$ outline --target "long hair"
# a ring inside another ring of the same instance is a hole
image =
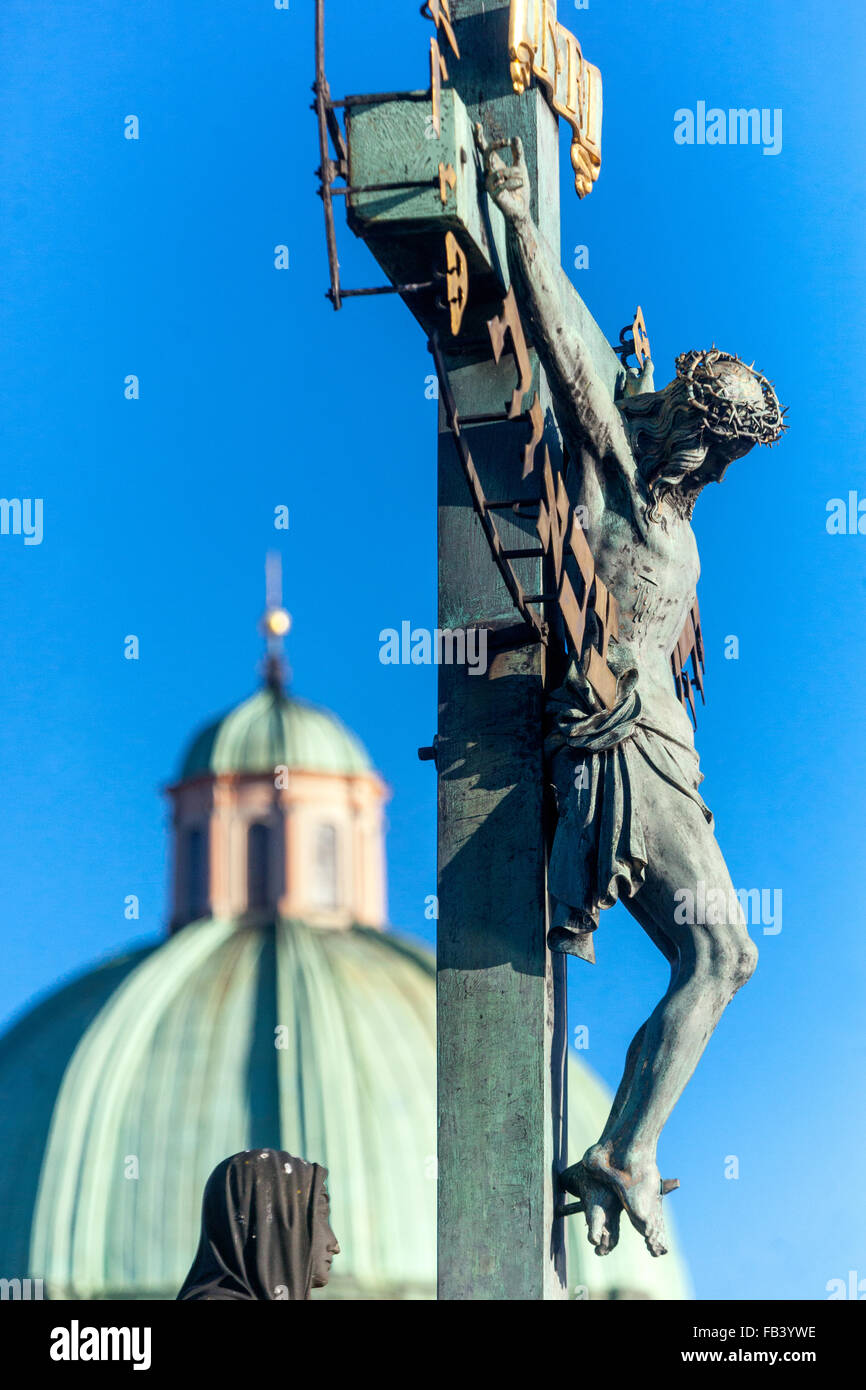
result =
[[[648,520],[666,525],[660,509],[666,498],[678,514],[685,518],[690,517],[700,489],[688,485],[688,478],[703,461],[702,437],[704,429],[702,419],[690,401],[686,383],[677,378],[660,391],[649,392],[622,399],[617,403],[624,421],[630,444],[646,487],[649,499],[645,515]]]

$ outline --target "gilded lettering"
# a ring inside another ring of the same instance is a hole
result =
[[[556,0],[512,0],[509,33],[509,53],[514,91],[521,93],[527,90],[534,74],[546,89],[553,109],[567,121],[573,130],[571,158],[575,174],[575,188],[580,197],[586,196],[599,176],[601,160],[602,83],[600,70],[584,60],[579,41],[557,21]]]

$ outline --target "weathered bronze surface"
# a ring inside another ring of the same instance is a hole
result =
[[[660,391],[643,389],[653,366],[646,357],[632,392],[612,401],[569,310],[572,288],[530,215],[529,176],[518,141],[510,164],[480,136],[489,192],[509,222],[509,243],[516,293],[553,391],[556,413],[572,462],[570,472],[586,522],[586,565],[595,560],[595,605],[605,627],[603,646],[585,664],[574,655],[565,682],[548,700],[548,751],[560,814],[548,873],[553,905],[549,938],[552,950],[586,957],[585,943],[604,909],[621,900],[671,964],[671,983],[664,997],[633,1040],[608,1122],[597,1143],[562,1175],[563,1188],[578,1198],[591,1241],[603,1255],[616,1245],[623,1210],[655,1256],[666,1252],[661,1198],[675,1183],[662,1184],[655,1157],[659,1136],[725,1007],[754,970],[757,955],[713,831],[713,817],[698,793],[701,776],[686,704],[694,714],[692,686],[684,667],[691,659],[694,683],[702,693],[703,646],[695,590],[700,565],[690,518],[698,496],[756,443],[774,443],[785,428],[776,396],[768,380],[732,356],[714,350],[681,355],[676,379]],[[698,884],[718,907],[714,921],[684,921],[678,908],[683,888],[696,896]],[[543,537],[561,557],[561,537],[552,538],[551,515],[562,515],[549,478]],[[607,657],[608,689],[591,670]],[[634,351],[641,345],[641,321],[635,320]]]

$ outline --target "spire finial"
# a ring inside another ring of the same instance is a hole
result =
[[[291,627],[291,616],[283,606],[281,556],[275,552],[269,552],[266,557],[266,608],[259,626],[266,640],[266,654],[264,673],[267,686],[276,693],[282,693],[289,678],[289,672],[284,659],[284,640]]]

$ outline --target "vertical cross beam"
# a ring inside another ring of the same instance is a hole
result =
[[[545,649],[537,644],[492,651],[486,676],[443,664],[439,674],[438,787],[438,1193],[439,1299],[537,1300],[565,1297],[564,1229],[555,1209],[554,1175],[564,1159],[565,959],[547,951],[545,804],[542,742]],[[450,76],[474,121],[481,120],[490,139],[521,135],[532,181],[534,218],[551,245],[559,249],[558,122],[538,89],[517,97],[510,80],[508,46],[509,0],[453,0],[451,10],[462,59],[449,61]],[[487,627],[492,634],[519,621],[473,510],[454,446],[440,408],[439,467],[439,626],[445,628]],[[538,496],[540,468],[523,481],[522,449],[527,437],[526,421],[471,425],[465,430],[488,500]],[[449,376],[463,417],[505,412],[515,385],[513,361],[461,348],[460,340],[448,350]],[[533,365],[546,423],[544,440],[554,457],[562,457],[547,384],[532,353]],[[516,548],[538,546],[534,519],[502,521],[503,539]],[[516,562],[527,594],[542,594],[541,561],[529,558]]]

